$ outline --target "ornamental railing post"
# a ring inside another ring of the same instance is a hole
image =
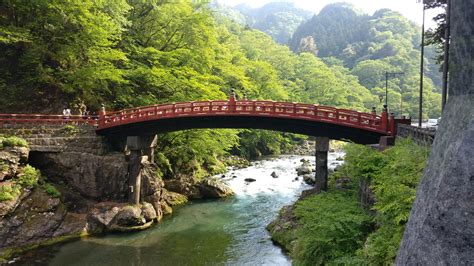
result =
[[[388,119],[387,106],[385,105],[384,104],[383,109],[381,114],[381,118],[380,129],[387,133],[388,133]]]
[[[391,113],[390,116],[389,127],[391,136],[395,136],[396,134],[396,124],[395,117],[394,113]]]
[[[105,126],[106,120],[106,113],[105,106],[103,103],[99,112],[99,114],[98,127],[100,128],[104,126]]]
[[[229,111],[231,112],[235,112],[236,108],[236,106],[235,91],[236,90],[232,89],[231,92],[229,99]]]

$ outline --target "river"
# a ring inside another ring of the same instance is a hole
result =
[[[304,156],[280,156],[269,157],[253,162],[250,167],[237,170],[229,170],[225,179],[235,192],[235,197],[228,199],[208,201],[195,201],[185,206],[176,209],[172,216],[166,218],[151,229],[134,233],[120,234],[111,234],[100,237],[89,237],[76,241],[51,246],[27,252],[14,264],[21,265],[41,264],[46,265],[189,265],[291,265],[291,261],[278,246],[273,245],[265,226],[275,218],[282,207],[293,203],[298,197],[301,191],[310,187],[302,182],[302,178],[295,180],[296,174],[295,168],[300,165],[301,158],[310,159],[314,164],[314,157]],[[335,159],[341,154],[330,153],[329,158],[330,167],[334,167],[336,163]],[[255,178],[255,182],[245,182],[244,178]],[[276,172],[279,178],[271,177],[271,172]]]

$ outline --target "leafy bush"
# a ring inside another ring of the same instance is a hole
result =
[[[65,125],[61,130],[64,135],[69,136],[73,136],[77,135],[80,131],[80,130],[77,126],[73,125]]]
[[[377,175],[372,179],[372,188],[377,199],[373,209],[377,212],[376,221],[379,227],[376,231],[369,236],[365,246],[364,253],[370,263],[377,264],[392,264],[396,256],[403,234],[416,194],[416,190],[425,167],[429,152],[428,148],[416,145],[413,141],[400,139],[395,146],[383,152],[384,160]]]
[[[57,190],[55,186],[49,183],[44,183],[42,186],[46,193],[52,197],[55,198],[59,198],[61,195],[61,193]]]
[[[370,183],[376,199],[376,203],[372,208],[376,213],[374,221],[377,225],[377,229],[369,235],[363,248],[357,252],[367,263],[377,265],[386,265],[393,264],[415,197],[417,187],[428,157],[429,149],[415,144],[411,139],[398,139],[395,146],[381,152],[366,146],[351,144],[345,147],[346,152],[345,163],[337,174],[351,177],[352,179],[363,178]]]
[[[27,165],[22,169],[22,173],[19,175],[18,184],[22,186],[23,187],[32,187],[36,185],[41,174],[40,171],[29,165]]]
[[[28,147],[28,145],[27,141],[21,138],[15,136],[11,136],[9,137],[0,137],[0,148],[7,147]]]
[[[17,196],[20,192],[20,187],[17,185],[13,183],[8,183],[10,184],[2,184],[0,187],[0,202],[3,201],[13,200],[13,199],[17,197]]]
[[[331,190],[317,195],[311,196],[297,202],[296,207],[294,212],[301,226],[296,233],[298,237],[292,253],[297,265],[314,265],[329,264],[342,257],[351,257],[356,256],[356,251],[361,248],[366,238],[372,227],[372,219],[360,206],[357,200],[356,195],[353,191],[343,191]]]

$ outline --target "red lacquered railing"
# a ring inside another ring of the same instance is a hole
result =
[[[390,120],[386,112],[379,115],[332,107],[309,104],[267,101],[246,100],[236,101],[231,98],[230,100],[204,101],[163,104],[126,109],[120,111],[110,112],[101,111],[98,116],[88,116],[72,115],[67,117],[60,115],[22,114],[0,114],[0,127],[7,125],[65,125],[69,124],[76,125],[96,125],[98,130],[134,123],[164,119],[184,117],[217,116],[248,116],[286,118],[329,123],[372,131],[388,135],[395,134],[393,130],[395,121],[391,116]]]
[[[230,100],[228,101],[202,101],[164,104],[149,106],[127,109],[115,112],[109,112],[100,116],[98,129],[104,129],[127,124],[153,120],[165,119],[183,117],[216,116],[250,116],[273,117],[289,118],[320,122],[324,122],[343,125],[387,134],[388,130],[387,124],[381,122],[382,117],[375,114],[363,113],[351,110],[309,104],[267,101],[247,101],[249,100],[235,101]]]
[[[0,126],[11,125],[69,125],[87,125],[98,126],[99,122],[98,120],[99,116],[87,116],[73,115],[69,116],[57,115],[31,114],[0,114]]]

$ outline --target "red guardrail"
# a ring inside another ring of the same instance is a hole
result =
[[[0,114],[0,127],[7,125],[69,125],[67,124],[76,125],[87,125],[98,126],[98,116],[89,116],[73,115],[69,116],[57,115],[33,114]]]
[[[204,101],[188,102],[156,105],[134,108],[114,112],[110,112],[100,116],[98,129],[104,129],[127,124],[153,120],[165,119],[181,117],[220,116],[248,116],[279,117],[299,119],[337,124],[364,129],[381,133],[387,133],[388,129],[387,124],[382,123],[382,117],[377,115],[332,107],[298,103],[279,102],[267,101],[250,101],[246,100],[238,101],[220,101]]]
[[[319,122],[323,122],[342,125],[390,135],[393,127],[394,119],[390,119],[391,123],[389,123],[388,115],[383,112],[381,116],[374,114],[364,113],[346,109],[341,109],[333,107],[309,104],[267,101],[245,100],[237,101],[232,100],[202,101],[163,104],[133,108],[108,113],[100,112],[98,116],[87,116],[73,115],[69,116],[55,115],[29,114],[0,114],[0,127],[6,125],[20,125],[24,124],[37,125],[43,124],[50,125],[90,125],[97,126],[99,130],[127,124],[153,120],[165,119],[183,117],[216,116],[251,116],[272,117],[291,118]]]

